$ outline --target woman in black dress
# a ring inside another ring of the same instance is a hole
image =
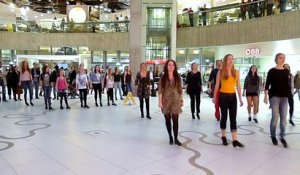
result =
[[[144,104],[144,98],[145,100],[146,105],[146,109],[147,115],[145,116],[149,119],[151,119],[149,111],[149,105],[150,87],[150,81],[149,74],[147,71],[147,66],[145,63],[141,63],[140,67],[140,71],[137,73],[136,77],[135,84],[137,91],[137,95],[139,98],[140,104],[141,118],[144,118],[144,112],[143,108]]]
[[[198,65],[195,63],[193,63],[191,67],[192,69],[193,70],[189,72],[187,76],[186,82],[186,86],[187,94],[189,94],[190,98],[190,104],[192,116],[192,119],[195,119],[195,100],[196,102],[196,106],[197,118],[200,119],[200,114],[199,116],[200,110],[200,98],[202,90],[202,83],[201,74],[199,70],[198,72]]]

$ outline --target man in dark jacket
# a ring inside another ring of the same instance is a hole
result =
[[[58,97],[56,86],[57,77],[59,76],[59,67],[57,64],[51,74],[50,79],[50,83],[53,83],[53,93],[54,97],[53,100],[58,99],[56,100],[60,99]]]
[[[35,89],[35,93],[36,99],[39,99],[39,90],[40,74],[40,70],[37,63],[35,63],[37,62],[33,63],[33,67],[34,66],[31,70],[31,72],[33,80],[33,84]]]

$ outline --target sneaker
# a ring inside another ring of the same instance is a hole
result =
[[[85,105],[84,108],[89,108],[89,106],[87,105]]]
[[[250,123],[251,121],[251,117],[249,115],[248,120]]]
[[[287,143],[285,139],[281,138],[281,143],[283,144],[284,148],[287,148],[288,147]]]
[[[192,115],[192,119],[195,119],[195,115],[193,113]]]
[[[64,109],[62,105],[60,108],[61,110]]]
[[[278,141],[277,141],[276,137],[271,137],[271,138],[273,145],[278,145]]]
[[[112,103],[113,106],[117,106],[116,103]]]
[[[53,110],[53,108],[51,107],[49,107],[49,110]]]
[[[200,116],[198,112],[197,115],[197,119],[200,120]]]
[[[150,115],[147,115],[146,118],[151,119]]]
[[[71,109],[68,105],[66,108],[67,109]]]

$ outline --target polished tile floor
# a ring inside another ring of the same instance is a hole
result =
[[[231,144],[227,146],[221,146],[219,124],[213,117],[213,108],[211,100],[203,94],[201,105],[201,120],[192,120],[189,111],[189,99],[185,96],[185,104],[180,119],[180,139],[183,143],[182,147],[168,145],[168,138],[164,123],[164,118],[157,106],[157,97],[151,98],[151,120],[140,118],[138,105],[127,106],[122,104],[123,101],[117,100],[118,106],[106,106],[105,96],[103,101],[104,107],[95,107],[93,97],[89,96],[90,109],[84,109],[80,108],[78,99],[70,99],[72,110],[59,110],[58,100],[54,102],[54,111],[44,111],[43,99],[34,100],[35,107],[25,107],[23,102],[14,102],[0,103],[0,175],[75,175],[172,175],[252,175],[300,175],[300,169],[299,163],[300,157],[300,116],[299,101],[295,98],[295,127],[288,124],[286,139],[290,147],[286,150],[281,144],[273,146],[269,137],[269,130],[270,112],[267,105],[261,103],[259,116],[259,124],[247,121],[246,105],[238,109],[239,140],[245,144],[245,148],[233,148]]]

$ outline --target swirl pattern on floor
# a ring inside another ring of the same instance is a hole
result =
[[[33,129],[29,130],[28,135],[24,136],[16,137],[9,137],[2,135],[0,135],[1,140],[2,139],[9,140],[16,140],[23,139],[31,137],[35,135],[37,130],[40,130],[48,128],[52,125],[44,123],[27,123],[34,120],[36,116],[42,116],[46,114],[46,112],[44,112],[40,114],[10,114],[2,116],[3,118],[8,119],[18,119],[18,121],[14,122],[14,125],[25,126],[40,126]],[[3,148],[0,148],[0,151],[6,150],[11,148],[15,145],[14,144],[13,142],[1,141],[0,142],[7,145]]]
[[[198,133],[206,136],[207,137],[206,135],[200,132],[190,131],[183,131],[179,133],[179,136],[187,140],[187,141],[183,143],[182,147],[194,153],[194,157],[193,155],[190,159],[189,157],[189,163],[194,167],[199,169],[203,171],[208,175],[214,175],[214,173],[212,171],[205,167],[198,164],[197,164],[196,160],[200,158],[201,157],[201,153],[198,151],[189,147],[188,148],[188,144],[192,142],[192,139],[189,138],[185,136],[182,135],[185,133]]]

